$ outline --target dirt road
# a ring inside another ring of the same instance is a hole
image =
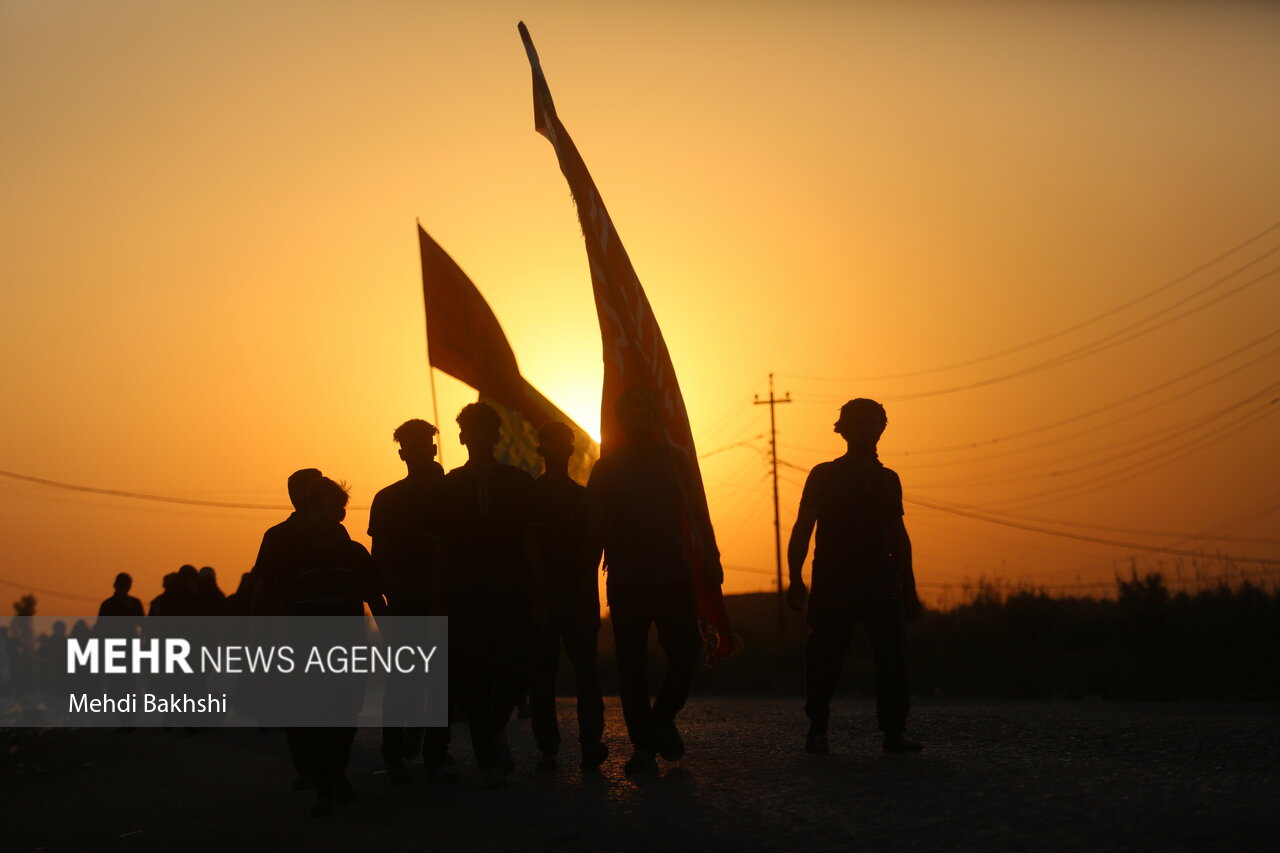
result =
[[[1120,850],[1275,849],[1280,830],[1280,705],[1125,704],[1098,702],[1022,703],[934,700],[917,703],[910,733],[927,744],[918,755],[887,756],[880,753],[872,702],[852,699],[835,705],[831,755],[814,757],[799,749],[806,728],[796,698],[693,699],[681,720],[689,755],[653,779],[633,781],[620,772],[628,750],[615,699],[608,706],[610,761],[599,775],[579,772],[568,701],[559,706],[567,742],[559,772],[538,771],[527,720],[512,724],[511,740],[519,766],[507,788],[480,789],[462,726],[454,726],[454,753],[462,761],[464,779],[456,785],[390,787],[381,773],[377,729],[361,729],[353,754],[350,777],[363,799],[325,818],[308,817],[309,794],[287,791],[292,776],[281,734],[215,729],[188,738],[154,729],[125,734],[100,730],[9,730],[0,777],[4,850],[112,850],[401,849],[423,845],[436,850],[974,850]]]

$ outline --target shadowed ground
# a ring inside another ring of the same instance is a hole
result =
[[[454,726],[454,752],[465,768],[460,785],[430,787],[418,775],[409,787],[391,788],[381,774],[377,729],[361,729],[349,773],[363,800],[322,819],[307,817],[310,794],[288,792],[291,775],[282,735],[245,729],[209,731],[187,738],[151,729],[124,735],[105,730],[9,730],[1,772],[4,850],[349,849],[371,845],[435,845],[438,850],[598,850],[907,849],[1166,850],[1267,848],[1280,832],[1280,705],[1213,705],[1082,702],[1030,703],[924,700],[913,711],[911,734],[927,744],[919,755],[882,755],[870,701],[839,700],[833,708],[832,755],[812,756],[800,750],[805,728],[797,699],[695,698],[681,718],[689,755],[654,778],[634,783],[620,772],[627,750],[616,700],[609,700],[607,737],[614,754],[600,775],[577,771],[577,745],[568,737],[559,772],[534,771],[536,754],[526,720],[510,727],[518,768],[506,789],[480,790],[462,726]],[[571,732],[571,703],[559,704],[565,733]]]

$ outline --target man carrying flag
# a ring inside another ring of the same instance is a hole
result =
[[[688,419],[671,359],[647,298],[586,166],[559,118],[530,35],[522,23],[518,26],[532,70],[536,130],[551,142],[572,193],[585,240],[604,353],[602,401],[602,454],[588,486],[594,528],[605,550],[610,608],[614,625],[624,712],[635,751],[627,769],[640,772],[655,769],[654,753],[676,761],[685,751],[673,718],[683,705],[696,667],[698,617],[702,619],[711,661],[731,654],[736,647],[720,589],[723,577]],[[655,623],[670,666],[656,705],[648,706],[646,640],[650,623]]]
[[[656,772],[656,753],[671,762],[681,759],[685,748],[674,719],[685,704],[697,666],[701,639],[698,627],[692,568],[686,549],[676,457],[661,440],[656,395],[639,385],[622,393],[615,406],[615,416],[628,443],[617,450],[603,455],[593,471],[588,486],[589,526],[594,542],[603,545],[607,575],[607,595],[613,627],[621,704],[634,754],[625,766],[626,772]],[[649,628],[654,625],[667,661],[667,671],[652,707],[649,700],[647,654]]]

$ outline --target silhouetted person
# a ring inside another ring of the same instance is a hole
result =
[[[904,623],[921,612],[913,573],[910,541],[903,523],[902,490],[898,474],[879,463],[875,447],[888,422],[881,404],[861,397],[843,405],[834,429],[847,443],[846,455],[814,467],[807,478],[788,548],[790,583],[788,598],[792,609],[803,610],[807,596],[801,573],[815,525],[817,532],[807,616],[810,629],[806,650],[806,713],[810,721],[805,747],[808,752],[827,753],[829,708],[844,660],[858,623],[864,625],[874,653],[877,672],[877,714],[886,752],[919,751],[921,745],[904,737],[909,704],[909,689],[905,654]]]
[[[199,592],[199,575],[197,570],[193,565],[185,564],[178,570],[178,614],[186,616],[191,615],[200,615]]]
[[[534,624],[532,546],[533,479],[521,469],[497,462],[493,453],[501,435],[498,412],[483,402],[467,405],[457,417],[461,442],[468,449],[469,461],[445,477],[445,531],[447,550],[447,609],[450,621],[450,670],[459,689],[483,783],[489,787],[503,784],[512,767],[504,730],[521,692],[527,689],[529,646]]]
[[[533,731],[542,755],[538,767],[554,770],[561,739],[556,716],[555,687],[562,642],[575,675],[579,740],[582,750],[581,769],[597,769],[607,757],[608,749],[601,741],[604,729],[604,708],[596,662],[600,614],[597,572],[600,552],[591,552],[588,545],[586,488],[570,478],[567,467],[574,450],[574,430],[566,424],[550,421],[539,430],[539,453],[545,461],[545,472],[535,482],[538,553],[542,587],[547,607],[547,620],[535,630],[530,702]]]
[[[365,602],[377,616],[385,612],[377,570],[367,550],[349,536],[343,525],[349,495],[343,486],[324,476],[312,481],[306,489],[299,512],[301,528],[299,541],[285,559],[267,565],[257,583],[264,603],[281,615],[362,617]],[[317,797],[314,813],[321,814],[331,811],[335,802],[358,799],[345,776],[357,718],[364,699],[364,683],[356,681],[327,693],[322,700],[334,707],[334,713],[349,715],[351,725],[339,727],[293,727],[286,731],[301,769],[314,781]]]
[[[243,572],[236,591],[227,597],[225,604],[224,612],[230,616],[246,616],[250,615],[252,607],[253,591],[255,579],[252,572]]]
[[[195,583],[193,603],[196,615],[210,616],[223,614],[225,610],[226,594],[218,587],[216,573],[212,567],[206,566],[199,570]]]
[[[172,572],[165,575],[162,580],[162,592],[150,602],[148,616],[171,616],[182,615],[184,608],[184,597],[181,591],[182,583],[177,572]]]
[[[132,586],[132,578],[128,573],[120,572],[113,582],[114,594],[99,605],[98,617],[112,617],[114,622],[126,630],[123,636],[136,636],[140,632],[145,613],[140,599],[129,594]],[[133,620],[133,631],[127,631],[129,620]]]
[[[702,645],[689,562],[685,550],[680,492],[675,459],[660,435],[656,394],[636,386],[621,394],[614,409],[627,444],[600,457],[588,482],[591,536],[603,545],[609,605],[614,634],[620,697],[633,753],[625,768],[630,772],[656,772],[656,753],[673,762],[684,756],[684,745],[674,720],[688,698]],[[651,625],[656,627],[658,639],[667,660],[667,669],[656,699],[650,704],[648,674],[648,638]]]
[[[263,587],[261,581],[263,576],[279,573],[279,565],[290,561],[294,553],[306,539],[305,527],[301,512],[303,498],[313,484],[324,477],[319,469],[308,468],[295,471],[287,478],[287,491],[294,510],[285,520],[268,529],[264,534],[252,572],[255,578],[252,610],[253,615],[274,615],[278,612],[279,602],[278,595],[269,598],[267,592],[276,592]]]
[[[372,554],[386,586],[390,616],[443,615],[443,574],[440,527],[445,472],[435,460],[437,427],[424,420],[411,418],[393,432],[400,459],[406,463],[406,477],[378,491],[372,502],[368,532],[372,539]],[[456,781],[458,775],[449,752],[449,727],[419,728],[396,724],[395,717],[412,704],[422,707],[425,686],[421,680],[389,677],[384,697],[384,725],[382,735],[382,752],[389,780],[397,785],[407,783],[411,777],[405,762],[421,750],[429,780],[440,782]]]
[[[277,615],[281,604],[279,590],[261,582],[264,577],[282,575],[306,540],[305,524],[301,512],[304,497],[310,487],[324,477],[319,469],[308,468],[295,471],[287,479],[287,492],[294,511],[283,521],[270,528],[264,533],[252,572],[250,612],[256,616]],[[288,743],[296,775],[293,784],[295,791],[310,786],[310,779],[304,771],[295,749],[294,740],[290,739]]]

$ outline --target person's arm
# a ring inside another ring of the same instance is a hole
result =
[[[893,479],[895,494],[895,511],[890,531],[890,551],[899,579],[904,609],[904,617],[910,622],[920,614],[922,607],[918,597],[914,575],[911,543],[903,520],[902,493],[901,483],[895,473]]]
[[[361,543],[350,541],[350,566],[364,582],[363,598],[375,620],[388,614],[389,610],[382,585],[382,577],[374,560]]]
[[[588,478],[586,498],[587,510],[584,537],[584,559],[594,564],[599,564],[604,552],[607,524],[607,512],[605,506],[605,494],[607,487],[608,463],[601,459],[596,462]],[[607,571],[607,563],[603,569]]]
[[[250,612],[252,616],[275,615],[278,611],[278,591],[276,587],[280,548],[276,541],[279,532],[273,528],[264,534],[257,558],[253,570],[255,580]]]
[[[903,600],[905,617],[909,621],[918,616],[922,609],[922,605],[918,597],[913,570],[911,543],[901,516],[898,516],[891,532],[891,554],[898,574]]]
[[[380,588],[385,594],[388,601],[399,597],[404,591],[399,588],[396,571],[392,567],[399,556],[391,544],[395,535],[388,527],[382,491],[375,495],[370,508],[370,520],[367,532],[371,539],[370,553],[379,579]]]
[[[796,519],[788,544],[787,555],[790,583],[787,593],[788,605],[795,611],[803,611],[806,602],[807,592],[802,575],[803,567],[808,555],[810,541],[817,521],[817,515],[812,486],[814,472],[810,472],[805,485]]]

